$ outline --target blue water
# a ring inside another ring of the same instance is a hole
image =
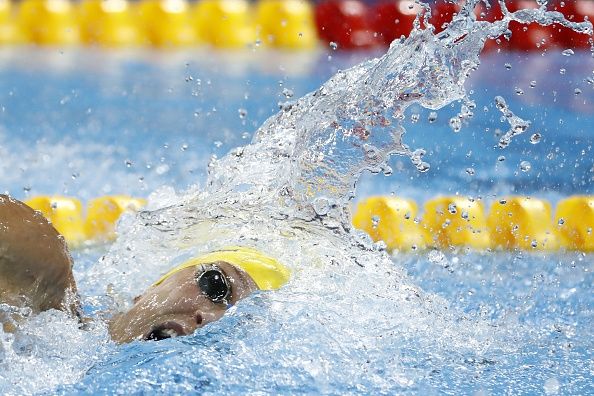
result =
[[[593,394],[593,256],[579,253],[540,254],[526,253],[465,254],[445,251],[443,257],[421,252],[394,257],[395,268],[403,268],[420,288],[446,302],[421,317],[403,317],[403,328],[386,328],[379,316],[369,316],[378,323],[364,323],[366,302],[354,299],[352,311],[342,311],[345,302],[324,300],[325,294],[307,295],[291,294],[257,295],[232,310],[223,320],[205,327],[192,336],[155,343],[111,344],[101,329],[71,344],[85,346],[85,352],[71,352],[78,360],[38,346],[20,355],[27,370],[27,359],[40,357],[51,375],[58,375],[65,360],[74,374],[49,381],[28,372],[20,386],[13,383],[12,393],[114,393],[393,394],[397,393],[424,394]],[[61,51],[35,49],[0,52],[0,177],[2,189],[21,199],[41,194],[66,194],[85,200],[108,193],[146,196],[167,186],[179,191],[203,183],[210,155],[222,156],[231,148],[248,143],[254,130],[285,101],[313,90],[335,73],[373,54],[325,53],[283,54],[188,52],[103,53],[90,50]],[[358,196],[393,193],[423,201],[440,193],[482,196],[487,202],[509,193],[536,195],[554,201],[572,194],[594,193],[594,83],[594,60],[585,52],[566,57],[554,49],[549,55],[491,54],[467,85],[476,103],[475,117],[457,134],[448,127],[448,120],[460,110],[457,106],[439,111],[433,123],[427,110],[417,109],[419,121],[408,125],[404,142],[413,148],[425,148],[431,171],[419,174],[408,158],[392,157],[393,176],[365,176],[359,183]],[[101,280],[85,278],[85,271],[107,251],[105,247],[74,252],[75,271],[87,313],[96,315],[106,303],[98,293]],[[495,147],[499,139],[496,128],[506,129],[492,98],[501,94],[516,114],[533,122],[533,127],[504,150]],[[370,308],[388,314],[411,314],[388,298],[368,303]],[[356,330],[341,327],[350,314]],[[537,145],[529,141],[535,131],[543,136]],[[530,161],[531,170],[523,172],[519,162]],[[443,329],[443,337],[430,329]],[[286,296],[302,298],[293,303]]]

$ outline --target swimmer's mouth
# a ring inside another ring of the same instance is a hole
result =
[[[172,321],[169,321],[155,326],[143,337],[143,340],[148,340],[157,341],[170,338],[187,335],[183,328],[180,324]]]

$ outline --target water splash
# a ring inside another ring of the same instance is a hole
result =
[[[504,19],[492,23],[476,20],[473,11],[479,0],[467,1],[447,29],[436,36],[422,17],[416,23],[426,29],[415,29],[406,40],[394,42],[385,55],[338,73],[318,89],[296,101],[287,103],[278,114],[268,119],[257,131],[251,144],[233,150],[221,159],[213,159],[209,165],[206,188],[178,197],[178,203],[155,210],[142,212],[136,219],[125,219],[122,225],[123,234],[105,260],[91,275],[108,279],[116,290],[125,290],[131,294],[138,293],[154,279],[154,272],[160,272],[194,254],[232,244],[247,244],[262,248],[300,269],[313,261],[326,264],[332,261],[361,265],[361,252],[378,250],[367,239],[352,231],[348,203],[353,196],[358,179],[363,171],[392,173],[387,164],[390,155],[407,155],[420,172],[428,171],[431,167],[423,160],[424,150],[409,148],[404,141],[406,112],[413,104],[433,111],[458,101],[463,104],[458,121],[471,117],[474,104],[463,85],[480,64],[479,55],[487,39],[508,34],[508,22],[551,24],[556,23],[587,34],[593,33],[590,22],[573,23],[564,19],[562,13],[546,11],[544,4],[540,9],[522,10],[510,14],[503,3]],[[508,145],[512,138],[528,129],[529,124],[511,111],[501,96],[495,102],[511,128],[499,142],[502,148]],[[377,257],[367,261],[382,266],[389,261]],[[139,267],[137,262],[150,263],[151,272]]]
[[[303,391],[290,381],[293,375],[308,383],[313,394],[339,388],[346,393],[410,389],[426,375],[424,368],[463,357],[457,367],[488,366],[495,351],[515,348],[532,335],[510,315],[509,322],[493,326],[486,313],[475,319],[451,309],[448,301],[420,290],[381,248],[364,235],[351,231],[348,204],[362,171],[390,173],[386,163],[391,154],[407,156],[420,171],[429,171],[422,149],[410,149],[404,142],[406,111],[414,104],[433,111],[454,102],[471,103],[464,86],[469,75],[479,67],[479,54],[486,39],[506,34],[508,21],[558,23],[591,34],[591,24],[572,24],[562,19],[561,14],[535,10],[518,11],[493,24],[476,21],[471,11],[479,0],[468,1],[449,27],[437,36],[429,28],[414,31],[408,39],[393,43],[386,55],[337,74],[315,92],[285,106],[258,130],[252,143],[210,163],[207,188],[180,196],[160,191],[150,199],[155,206],[135,217],[122,218],[119,240],[97,264],[80,278],[78,283],[108,283],[108,309],[124,309],[133,296],[141,292],[163,272],[192,255],[231,244],[258,246],[294,268],[293,282],[278,292],[257,294],[231,310],[224,320],[200,330],[195,336],[172,341],[162,348],[151,344],[124,347],[122,354],[95,367],[86,379],[101,389],[104,377],[122,385],[121,390],[139,391],[163,384],[186,392],[192,390],[179,387],[199,381],[205,390],[212,386],[213,392],[234,385],[271,392],[284,383],[290,391]],[[95,351],[72,352],[65,343],[41,339],[57,349],[34,354],[40,364],[28,368],[29,372],[47,367],[72,369],[70,377],[53,376],[55,381],[38,385],[37,390],[53,387],[57,381],[72,382],[84,374],[90,364],[76,359],[101,355]],[[147,362],[133,362],[151,355],[150,349],[157,349],[165,370],[143,372]],[[397,359],[409,350],[421,351],[407,358],[418,359],[419,372],[401,369]],[[83,347],[98,341],[71,327],[77,325],[66,320],[68,331],[55,330],[58,334],[81,336]],[[275,362],[276,377],[262,367],[264,362]],[[40,318],[53,326],[65,321],[59,317]],[[126,372],[112,370],[114,366],[122,368],[120,359],[131,364]],[[11,338],[2,342],[3,347],[12,349]],[[383,367],[373,367],[375,359],[384,361]],[[513,132],[515,117],[506,117]],[[54,355],[63,363],[50,365]],[[455,260],[439,259],[449,267]],[[469,113],[462,108],[460,122]],[[230,362],[224,371],[221,362]]]
[[[502,114],[505,121],[509,123],[510,128],[501,138],[497,146],[502,149],[508,147],[511,142],[512,138],[513,138],[527,131],[531,124],[530,121],[523,120],[512,112],[509,108],[504,98],[498,95],[495,99],[496,107]]]

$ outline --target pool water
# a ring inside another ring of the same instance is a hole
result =
[[[110,342],[100,319],[81,330],[75,322],[53,311],[32,319],[14,339],[4,334],[0,357],[6,374],[0,381],[2,393],[108,393],[393,394],[397,393],[424,394],[594,394],[592,295],[594,256],[581,253],[422,251],[395,254],[390,269],[374,267],[322,270],[314,266],[304,269],[288,287],[276,293],[258,293],[232,308],[224,318],[186,337],[157,342],[138,342],[120,347]],[[90,49],[69,51],[20,49],[0,52],[0,173],[4,190],[21,199],[42,194],[64,194],[85,200],[105,194],[127,194],[146,197],[157,207],[176,200],[181,191],[203,187],[211,156],[222,157],[229,149],[248,143],[257,127],[278,110],[279,104],[314,90],[336,72],[375,54],[342,54],[333,51],[301,54],[184,52],[103,52]],[[594,194],[594,131],[594,61],[589,53],[578,53],[568,58],[555,49],[546,54],[489,54],[467,85],[476,103],[475,116],[456,134],[447,123],[460,106],[444,108],[435,115],[424,109],[410,109],[405,144],[426,150],[430,171],[419,173],[406,157],[391,158],[393,176],[367,175],[358,184],[357,199],[372,194],[397,194],[422,202],[439,194],[473,195],[488,203],[506,194],[526,194],[555,201],[574,193]],[[98,270],[109,246],[74,251],[75,272],[86,313],[98,319],[107,308],[149,285],[155,265],[143,262],[148,272],[137,281],[108,263]],[[505,150],[495,147],[506,127],[495,107],[494,96],[504,96],[513,112],[534,123]],[[120,277],[127,293],[111,293],[109,283]],[[543,135],[536,145],[529,140],[534,132]],[[521,170],[520,162],[530,161],[530,171]]]

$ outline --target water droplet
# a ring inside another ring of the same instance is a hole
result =
[[[315,212],[320,216],[324,216],[328,214],[330,210],[330,203],[327,198],[321,197],[316,199],[315,199],[312,205]],[[373,217],[372,220],[373,222]]]
[[[535,88],[537,84],[538,83],[534,80],[532,80],[529,85],[530,85],[531,88]]]
[[[555,378],[554,377],[552,378],[548,378],[545,382],[543,387],[544,389],[545,394],[550,395],[558,394],[558,393],[560,389],[560,385],[559,381]]]
[[[524,93],[524,92],[521,88],[517,87],[515,89],[515,93],[518,95],[523,95]]]
[[[565,75],[566,71],[566,70],[565,68],[561,68],[559,71],[559,72],[561,75]]]
[[[338,46],[339,45],[335,42],[330,42],[329,45],[332,50],[337,50]]]
[[[183,145],[182,143],[181,150],[182,151],[186,151],[188,148],[189,147],[188,144],[184,143]]]
[[[413,113],[415,114],[411,114],[411,122],[413,123],[417,123],[419,121],[420,117],[421,116],[417,113]]]
[[[286,98],[290,98],[294,96],[294,91],[290,89],[286,88],[284,88],[282,92],[282,93],[285,97]]]
[[[216,148],[220,148],[223,144],[223,142],[218,140],[213,143]]]
[[[578,88],[575,88],[574,93],[576,95],[580,95],[582,92],[582,90]]]
[[[376,229],[379,224],[380,220],[380,217],[376,215],[375,215],[371,217],[372,223],[372,228],[375,229]]]
[[[511,70],[512,66],[510,63],[505,63],[504,65],[507,70]]]
[[[158,175],[162,175],[168,172],[170,168],[169,167],[167,164],[162,164],[156,167],[155,171],[157,174]]]
[[[475,175],[475,169],[471,167],[467,168],[465,169],[467,170],[465,170],[467,174],[471,176]]]
[[[460,118],[456,117],[452,117],[449,122],[450,128],[456,133],[460,132],[462,125]]]
[[[431,165],[426,162],[420,162],[420,163],[416,165],[417,170],[420,172],[424,173],[430,170],[430,166]]]
[[[448,212],[452,214],[458,213],[457,212],[457,207],[454,203],[450,203],[448,206]]]
[[[507,200],[505,199],[501,199],[500,198],[499,203],[503,205],[507,203]]]
[[[438,116],[436,112],[430,112],[428,117],[428,121],[431,123],[435,122],[437,120]]]
[[[464,220],[468,220],[469,218],[469,213],[466,211],[462,211],[461,216]]]
[[[562,51],[562,55],[565,56],[570,56],[574,55],[574,51],[571,49],[566,49]]]
[[[532,240],[531,242],[531,246],[532,248],[536,248],[538,246],[538,242],[536,240]]]
[[[531,163],[528,161],[521,161],[520,164],[520,170],[523,172],[529,172],[531,169]]]
[[[506,157],[502,155],[498,157],[497,160],[498,162],[502,162],[506,160]]]
[[[131,160],[127,159],[125,161],[125,166],[128,168],[130,168],[133,164]]]
[[[558,225],[561,226],[565,224],[565,220],[562,218],[561,217],[558,221]]]
[[[438,250],[433,250],[428,253],[428,260],[432,263],[438,264],[439,263],[443,262],[445,259],[445,254]]]
[[[539,133],[534,133],[530,138],[530,143],[533,144],[538,144],[540,142],[541,138],[541,134]]]

